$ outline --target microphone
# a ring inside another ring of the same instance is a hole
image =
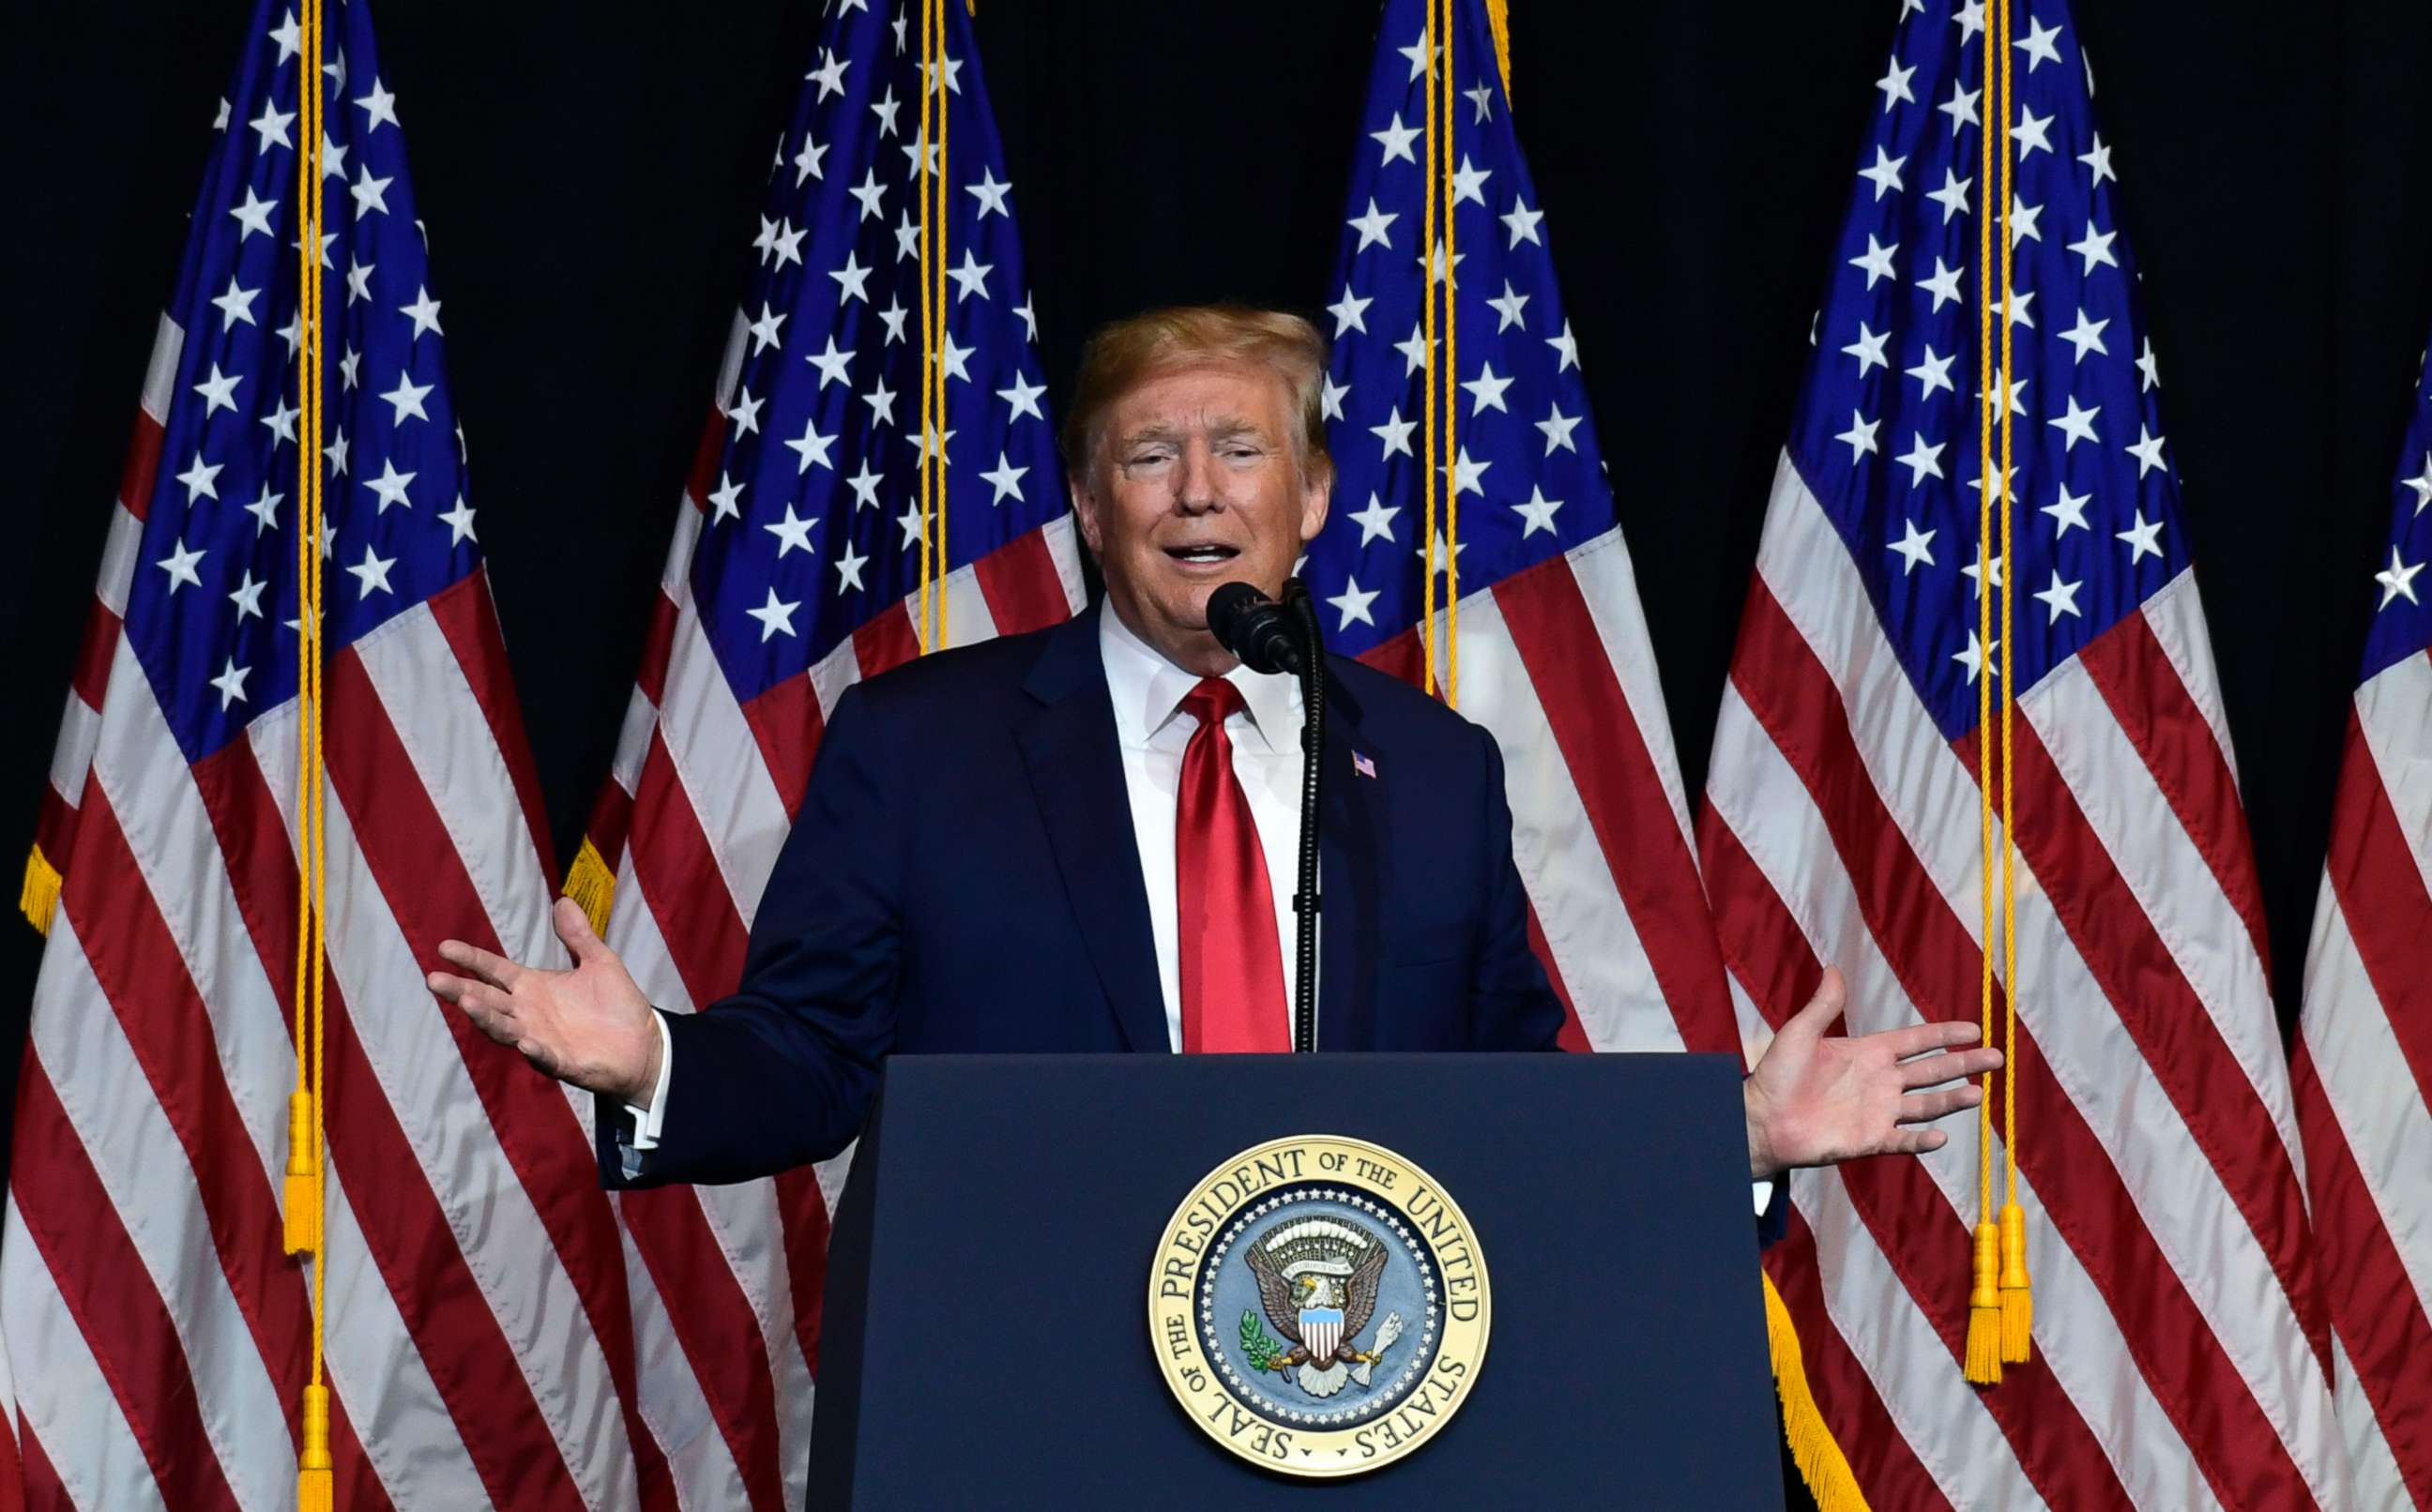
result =
[[[1309,667],[1306,653],[1290,611],[1249,583],[1235,581],[1219,586],[1208,597],[1207,608],[1209,629],[1221,644],[1256,673],[1305,675]]]

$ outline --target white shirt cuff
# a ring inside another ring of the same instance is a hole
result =
[[[651,1016],[661,1045],[661,1065],[648,1107],[628,1103],[624,1105],[634,1120],[634,1133],[630,1148],[637,1153],[655,1149],[663,1124],[671,1072],[672,1042],[664,1016],[653,1009]],[[1760,1198],[1760,1214],[1764,1207]]]
[[[1775,1184],[1772,1180],[1754,1183],[1753,1200],[1755,1216],[1761,1218],[1767,1213]],[[654,1134],[657,1127],[655,1121],[650,1125]]]

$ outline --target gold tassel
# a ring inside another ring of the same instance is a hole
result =
[[[334,1512],[333,1467],[329,1448],[329,1410],[328,1386],[309,1384],[304,1389],[303,1442],[299,1464],[296,1505],[299,1512]]]
[[[1762,1273],[1769,1350],[1791,1456],[1819,1512],[1870,1512],[1862,1489],[1815,1401],[1804,1373],[1802,1353],[1795,1324],[1769,1274]]]
[[[317,1180],[317,1145],[312,1095],[301,1088],[289,1096],[290,1147],[284,1181],[283,1240],[285,1252],[291,1255],[312,1253],[319,1250],[322,1235],[321,1201]]]
[[[2015,1202],[2005,1203],[2001,1214],[2001,1266],[2000,1279],[2001,1309],[2001,1360],[2006,1364],[2024,1363],[2030,1359],[2033,1303],[2027,1265],[2023,1210]]]
[[[41,933],[46,935],[63,883],[61,875],[36,844],[29,848],[21,889],[21,909],[29,923]]]
[[[1511,74],[1509,34],[1508,0],[1486,0],[1486,9],[1500,79],[1508,104],[1511,94]]]
[[[576,901],[585,914],[595,933],[605,935],[613,902],[616,882],[615,875],[589,836],[584,835],[563,889],[563,895]]]
[[[1976,1225],[1973,1236],[1973,1277],[1963,1369],[1968,1382],[1982,1386],[1997,1385],[2001,1379],[2001,1300],[1998,1283],[2000,1231],[1992,1222]]]

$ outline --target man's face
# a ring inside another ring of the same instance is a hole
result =
[[[1109,606],[1132,630],[1176,664],[1206,675],[1221,674],[1235,663],[1208,631],[1206,604],[1216,586],[1240,580],[1277,596],[1302,547],[1325,524],[1328,490],[1323,478],[1304,482],[1292,441],[1298,425],[1284,379],[1269,368],[1250,363],[1208,362],[1166,370],[1132,390],[1115,405],[1103,428],[1099,454],[1072,483],[1078,528],[1102,564]]]

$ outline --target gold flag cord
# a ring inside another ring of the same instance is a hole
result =
[[[1455,295],[1455,91],[1452,86],[1455,0],[1429,0],[1426,40],[1429,45],[1424,76],[1427,162],[1422,211],[1423,366],[1425,452],[1423,462],[1423,686],[1432,694],[1438,688],[1437,578],[1441,555],[1445,611],[1444,695],[1447,704],[1457,707],[1459,674],[1458,496],[1460,485],[1457,442],[1457,303]],[[1502,30],[1496,27],[1497,64],[1508,68]],[[1439,328],[1442,332],[1443,362],[1435,361]],[[1435,287],[1441,259],[1441,318]]]
[[[290,1149],[284,1191],[283,1239],[287,1252],[311,1256],[311,1374],[303,1394],[297,1487],[298,1512],[331,1512],[335,1494],[329,1442],[329,1394],[324,1377],[327,1270],[326,1219],[325,922],[327,889],[323,748],[323,620],[321,453],[324,338],[321,289],[324,76],[322,0],[301,0],[298,71],[300,147],[297,186],[298,320],[297,596],[297,770],[296,817],[298,848],[297,938],[295,987],[297,1084],[290,1101]]]
[[[945,65],[945,0],[923,0],[920,177],[920,260],[922,317],[920,481],[920,642],[924,650],[943,647],[948,630],[945,579],[950,569],[947,548],[947,501],[944,428],[947,412],[943,353],[947,321],[945,237],[948,221],[950,183],[946,172],[948,108]]]
[[[1984,1386],[1999,1383],[2004,1363],[2023,1363],[2031,1353],[2032,1299],[2025,1259],[2024,1214],[2018,1202],[2016,1162],[2018,980],[2016,936],[2014,714],[2013,373],[2012,133],[2009,0],[1990,0],[1985,17],[1979,206],[1980,503],[1977,662],[1982,937],[1980,1017],[1984,1043],[1994,1040],[1996,880],[2004,1023],[2002,1089],[2005,1201],[1996,1218],[1992,1164],[1995,1078],[1986,1072],[1979,1110],[1979,1220],[1972,1234],[1971,1282],[1963,1369],[1968,1381]],[[1993,765],[1997,739],[2000,786],[1999,834],[1995,830]],[[1994,312],[1997,288],[2000,317],[1998,370],[1995,364]],[[1997,193],[1998,212],[1984,211],[1988,197]],[[2001,690],[1997,712],[1992,686],[1998,674]]]

